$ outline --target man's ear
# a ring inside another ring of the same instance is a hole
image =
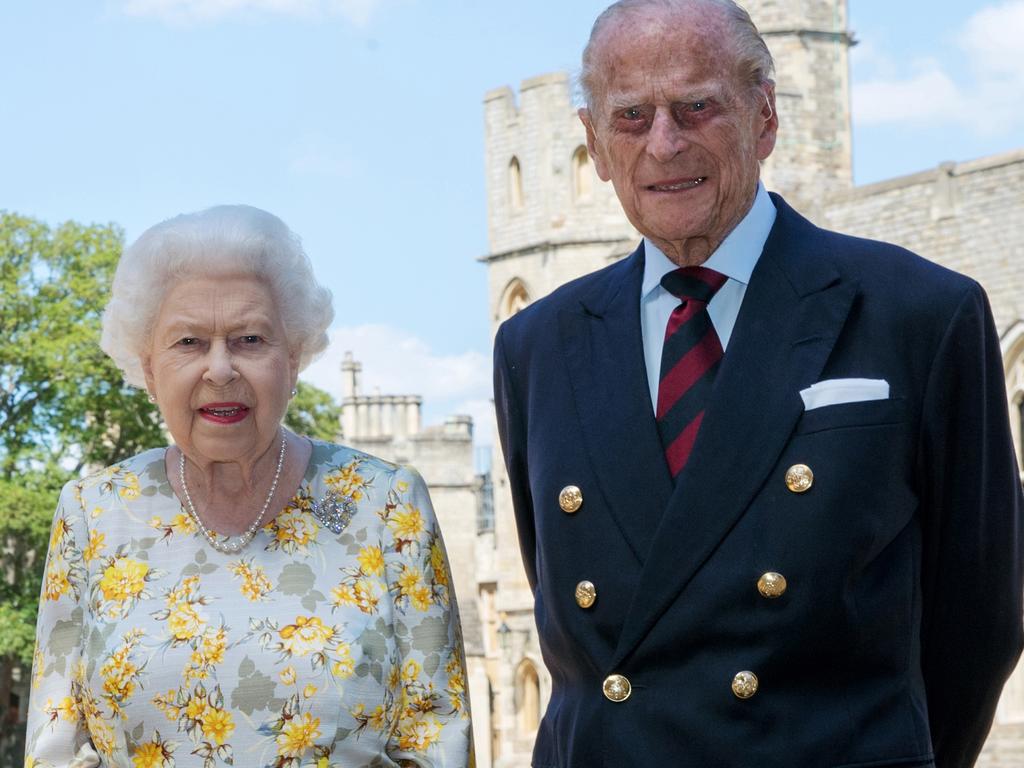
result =
[[[757,158],[763,162],[772,152],[776,142],[779,120],[776,108],[775,93],[775,87],[773,83],[767,83],[762,90],[764,100],[758,115],[758,120],[763,121],[760,134],[757,140]]]
[[[605,161],[603,150],[596,134],[591,113],[588,108],[582,108],[578,110],[578,115],[586,130],[588,152],[594,163],[595,169],[599,178],[603,181],[607,182],[611,178],[608,167]]]

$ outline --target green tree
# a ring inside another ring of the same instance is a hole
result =
[[[88,466],[103,466],[144,449],[166,443],[158,414],[143,393],[124,385],[120,372],[98,347],[101,315],[123,243],[120,230],[113,226],[86,226],[70,222],[53,228],[30,218],[0,211],[0,694],[7,690],[11,663],[29,665],[48,534],[60,486]]]
[[[41,475],[32,475],[14,480],[0,480],[0,542],[4,542],[3,577],[0,581],[0,659],[30,664],[33,647],[35,621],[40,591],[40,580],[50,527],[59,487]]]
[[[300,381],[297,385],[297,393],[290,404],[284,420],[285,425],[295,433],[326,441],[335,441],[340,431],[341,408],[333,399],[330,394],[310,384]]]
[[[107,465],[122,457],[165,442],[158,414],[143,393],[124,384],[120,372],[98,347],[101,315],[123,243],[121,231],[113,226],[84,226],[69,221],[53,230],[37,220],[0,212],[0,477],[9,480],[28,469],[65,470],[74,476],[86,465]]]

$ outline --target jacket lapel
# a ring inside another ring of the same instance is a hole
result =
[[[779,214],[753,274],[690,460],[679,477],[647,560],[612,661],[618,666],[639,643],[742,516],[779,457],[803,408],[799,392],[817,381],[845,321],[858,287],[853,281],[843,278],[821,250],[819,230],[792,211],[780,198],[773,196]]]
[[[651,404],[644,360],[639,304],[644,262],[642,245],[629,257],[608,270],[606,279],[576,308],[559,313],[559,333],[583,433],[585,449],[613,519],[639,562],[643,563],[650,548],[655,527],[672,493],[672,483],[660,444]]]

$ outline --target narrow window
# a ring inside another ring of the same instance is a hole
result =
[[[540,686],[538,674],[536,668],[530,660],[524,660],[521,664],[517,673],[516,678],[517,723],[520,734],[524,736],[530,736],[537,731],[540,720]]]
[[[507,319],[529,305],[530,301],[527,289],[520,279],[515,278],[506,286],[499,304],[499,320]]]
[[[509,164],[509,196],[511,208],[515,210],[521,209],[523,205],[523,190],[520,163],[517,157],[513,156]]]

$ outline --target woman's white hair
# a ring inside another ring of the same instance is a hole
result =
[[[300,371],[328,346],[327,329],[333,318],[331,292],[317,282],[300,240],[277,216],[247,205],[224,205],[174,217],[149,228],[122,253],[113,281],[111,296],[103,315],[101,347],[123,372],[127,383],[143,389],[146,385],[141,361],[149,352],[153,327],[164,298],[177,281],[199,277],[214,278],[231,275],[253,275],[268,284],[282,318],[290,353],[298,360]]]

